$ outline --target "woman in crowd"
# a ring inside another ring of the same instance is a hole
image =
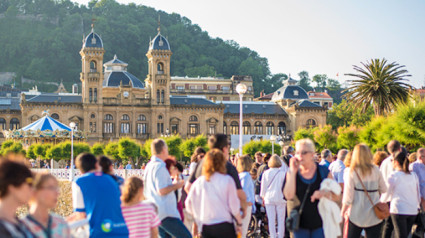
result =
[[[380,167],[382,163],[388,156],[388,154],[384,151],[379,151],[375,152],[375,153],[373,157],[373,164],[378,165],[376,166]]]
[[[394,226],[395,236],[397,238],[407,238],[415,221],[420,205],[419,181],[417,175],[413,172],[409,172],[409,162],[406,151],[403,147],[401,152],[396,154],[393,160],[393,166],[395,171],[391,174],[388,180],[389,188],[388,186],[388,191],[382,199],[384,201],[388,201],[390,198],[390,211],[392,222]]]
[[[104,156],[100,156],[98,159],[100,167],[101,167],[103,173],[106,174],[110,175],[118,184],[120,186],[124,183],[124,179],[121,177],[114,174],[113,164],[112,162],[108,157]]]
[[[36,237],[41,238],[62,237],[67,238],[71,237],[70,230],[66,221],[60,216],[50,213],[50,210],[55,208],[57,204],[59,195],[60,193],[59,184],[56,178],[52,175],[48,173],[37,173],[35,177],[33,185],[34,189],[33,195],[30,201],[29,214],[22,220]]]
[[[409,164],[414,163],[417,159],[417,152],[414,152],[408,155]]]
[[[129,177],[125,182],[122,188],[122,193],[121,197],[122,205],[122,212],[129,231],[129,238],[142,237],[150,237],[154,238],[158,237],[158,226],[160,225],[160,221],[152,204],[143,203],[144,198],[143,191],[143,181],[136,177]]]
[[[381,173],[378,167],[372,163],[372,154],[368,146],[364,144],[359,144],[354,147],[352,155],[349,173],[345,175],[344,188],[341,214],[345,214],[348,208],[352,210],[350,212],[347,238],[359,238],[363,229],[365,230],[367,237],[380,237],[381,232],[382,220],[377,217],[372,206],[379,202],[380,194],[384,193],[387,189]],[[364,184],[368,194],[373,202],[372,204],[369,199],[363,188],[362,183]]]
[[[181,173],[177,166],[178,166],[178,163],[172,158],[164,160],[166,167],[170,174],[173,184],[176,183],[182,179]],[[176,204],[178,210],[182,221],[184,221],[183,206],[181,202],[183,188],[173,191],[175,192],[175,194],[177,203]],[[179,166],[181,169],[183,168],[180,163]]]
[[[22,163],[9,160],[5,158],[0,158],[0,237],[9,238],[13,238],[17,237],[22,238],[31,238],[35,237],[30,231],[26,225],[17,219],[16,214],[17,208],[25,204],[27,204],[31,197],[32,193],[33,176],[29,168]]]
[[[192,185],[185,204],[187,211],[193,215],[196,222],[200,225],[202,237],[209,238],[232,238],[236,237],[236,231],[241,232],[240,202],[237,195],[236,186],[231,177],[226,174],[226,159],[222,151],[218,149],[211,149],[205,156],[202,169],[202,176],[197,179]],[[235,231],[234,221],[234,217],[237,228]]]
[[[302,212],[300,215],[299,229],[293,232],[294,238],[324,238],[322,220],[318,211],[318,201],[321,197],[325,196],[335,201],[339,200],[339,196],[329,192],[320,191],[320,183],[326,178],[333,178],[327,167],[320,165],[314,160],[315,154],[315,149],[314,142],[309,139],[302,139],[296,142],[296,154],[290,161],[290,166],[285,179],[284,194],[288,202],[288,210],[299,209],[299,206],[294,204],[301,204],[304,199],[305,201]]]
[[[285,220],[284,222],[285,216],[281,215],[286,213],[286,201],[284,198],[282,189],[286,174],[287,170],[286,165],[283,170],[281,169],[282,161],[278,155],[273,155],[268,162],[269,169],[264,172],[261,183],[261,188],[260,195],[266,208],[266,211],[268,219],[268,224],[270,237],[273,238],[278,237],[283,238],[285,233]],[[276,234],[276,219],[277,218],[278,231]]]
[[[201,147],[197,147],[194,152],[194,153],[191,158],[191,162],[189,166],[189,174],[192,174],[195,170],[198,163],[205,155],[206,151]]]
[[[252,166],[253,162],[250,156],[249,155],[245,155],[238,159],[237,170],[239,174],[239,177],[241,182],[242,188],[246,195],[248,204],[246,214],[242,221],[242,237],[246,237],[250,220],[251,220],[251,214],[256,212],[255,211],[255,202],[254,185],[253,180],[249,172]]]

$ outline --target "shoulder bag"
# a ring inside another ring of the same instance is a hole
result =
[[[389,217],[390,216],[389,207],[387,203],[378,202],[377,204],[374,204],[368,192],[359,175],[356,170],[354,170],[363,188],[364,192],[368,198],[371,203],[373,207],[374,212],[378,219],[385,219]]]
[[[286,228],[291,232],[297,231],[299,228],[300,221],[300,217],[303,211],[303,209],[305,202],[310,190],[311,184],[309,184],[307,188],[306,192],[303,198],[303,200],[299,208],[299,210],[295,208],[295,209],[292,210],[286,220]]]

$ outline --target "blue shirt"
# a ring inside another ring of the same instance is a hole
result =
[[[144,195],[146,199],[151,201],[157,206],[158,210],[158,216],[161,221],[167,217],[172,217],[180,219],[180,215],[177,209],[177,203],[175,193],[171,192],[163,196],[159,195],[159,190],[166,187],[172,185],[172,181],[169,173],[166,168],[166,164],[159,158],[155,156],[152,156],[150,162],[146,166],[144,173],[144,180],[145,184],[144,191]]]
[[[125,168],[126,169],[132,169],[132,165],[131,164],[127,164]]]
[[[344,162],[342,160],[338,159],[337,160],[331,163],[329,167],[330,172],[331,172],[333,177],[336,182],[340,183],[344,183],[343,176],[345,168]]]
[[[255,195],[254,184],[251,176],[249,172],[241,172],[240,174],[239,172],[239,177],[242,187],[242,188],[245,193],[247,197],[247,202],[251,202],[253,204],[252,207],[252,213],[255,213],[256,209],[255,204]]]
[[[420,191],[420,195],[422,199],[425,199],[425,164],[424,164],[420,161],[416,161],[410,165],[410,170],[414,172],[417,176],[419,181]]]
[[[330,162],[325,159],[322,159],[319,164],[320,165],[326,166],[328,169],[330,165]]]
[[[128,237],[129,233],[121,211],[120,191],[118,185],[111,176],[98,172],[94,173],[87,173],[76,179],[72,186],[72,191],[74,211],[81,212],[85,212],[89,221],[90,227],[90,237]]]

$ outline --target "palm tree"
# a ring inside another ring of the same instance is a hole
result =
[[[393,110],[398,103],[402,102],[406,102],[409,96],[409,90],[413,87],[406,83],[407,79],[406,78],[411,76],[405,68],[404,70],[405,65],[400,65],[394,62],[388,64],[386,59],[372,59],[370,62],[362,63],[363,67],[353,66],[354,70],[358,73],[344,75],[355,77],[358,79],[350,80],[351,86],[343,91],[346,98],[354,104],[356,108],[361,108],[362,112],[366,112],[367,108],[372,105],[375,113],[375,115],[383,115]]]

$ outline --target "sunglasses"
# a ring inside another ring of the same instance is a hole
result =
[[[300,152],[296,152],[296,154],[305,155],[309,153],[313,153],[310,151],[302,151]]]

